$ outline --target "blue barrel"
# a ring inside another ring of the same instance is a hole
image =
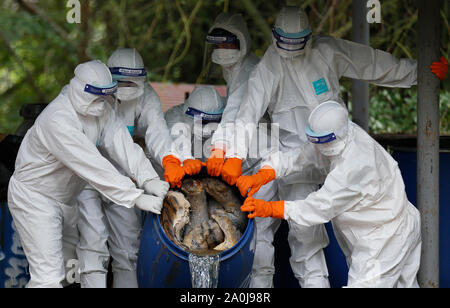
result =
[[[287,221],[283,221],[275,236],[273,244],[275,248],[275,263],[274,288],[300,288],[299,283],[292,271],[289,259],[291,255],[290,248],[287,240],[289,229]],[[348,275],[348,268],[345,257],[335,238],[331,223],[327,223],[325,226],[331,243],[324,249],[329,275],[330,286],[333,288],[341,288],[347,285]]]
[[[450,263],[447,261],[450,260],[450,186],[450,182],[447,178],[450,174],[450,152],[446,152],[442,151],[440,154],[440,287],[445,288],[450,288]],[[415,150],[413,151],[405,149],[406,150],[395,150],[393,154],[394,159],[398,162],[405,183],[407,196],[411,203],[417,206],[417,154]]]
[[[30,279],[28,268],[28,263],[21,245],[20,239],[13,223],[13,220],[6,203],[0,203],[1,210],[0,213],[0,288],[24,288]]]
[[[143,230],[138,262],[138,280],[140,288],[192,288],[189,264],[189,253],[185,251],[173,243],[166,235],[161,225],[159,216],[151,214],[146,217]],[[247,287],[249,282],[254,257],[255,243],[254,239],[255,233],[254,220],[249,220],[247,228],[244,234],[237,244],[232,248],[220,254],[220,266],[218,288],[234,288]]]

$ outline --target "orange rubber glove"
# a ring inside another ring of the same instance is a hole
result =
[[[204,165],[200,160],[196,159],[188,159],[183,162],[183,168],[186,174],[191,176],[196,175],[200,173],[203,166]]]
[[[221,149],[212,149],[211,151],[211,155],[206,164],[207,168],[208,175],[215,177],[219,177],[221,173],[225,162],[225,152]]]
[[[227,183],[232,186],[236,184],[237,180],[241,175],[242,177],[242,160],[237,158],[230,158],[228,159],[227,159],[223,167],[222,172],[222,179]]]
[[[448,61],[443,57],[440,58],[441,62],[433,62],[433,63],[430,67],[432,71],[439,79],[443,80],[445,79],[448,72]]]
[[[262,186],[276,179],[276,173],[274,169],[270,167],[266,166],[259,170],[257,174],[250,176],[242,176],[238,179],[236,184],[240,191],[242,196],[245,197],[247,196],[252,197],[256,193],[257,193]]]
[[[163,161],[164,173],[164,177],[166,181],[166,182],[170,183],[171,187],[174,188],[176,187],[181,188],[181,182],[184,176],[185,176],[185,172],[183,168],[179,159],[172,155],[167,155],[169,156],[164,157]]]
[[[241,212],[254,212],[247,217],[251,219],[257,217],[263,217],[261,218],[272,217],[278,219],[284,219],[284,211],[285,201],[276,201],[268,202],[250,197],[246,200],[241,208]]]

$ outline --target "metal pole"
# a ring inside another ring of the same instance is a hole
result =
[[[430,288],[439,288],[439,138],[440,120],[439,105],[440,83],[439,79],[431,73],[430,66],[432,62],[438,60],[440,55],[440,39],[441,35],[440,24],[440,9],[442,5],[442,0],[418,0],[419,17],[418,26],[418,48],[419,52],[418,65],[418,145],[417,158],[418,162],[417,171],[417,197],[418,207],[421,213],[422,225],[422,247],[421,266],[418,277],[421,287]]]
[[[352,97],[353,119],[354,122],[367,131],[369,130],[369,104],[370,100],[369,93],[369,86],[367,82],[359,80],[353,80],[352,85]],[[361,44],[370,45],[370,29],[369,24],[367,21],[367,1],[353,0],[352,4],[353,6],[352,12],[353,18],[353,26],[352,37],[353,41]]]

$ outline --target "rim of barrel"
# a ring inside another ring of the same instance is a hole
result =
[[[156,223],[157,228],[156,228],[163,242],[172,253],[176,256],[186,261],[189,261],[189,253],[181,248],[169,239],[165,233],[160,221],[160,215],[153,215],[153,222]],[[245,244],[245,240],[249,237],[249,234],[253,232],[254,224],[254,219],[249,219],[248,222],[247,227],[244,233],[241,237],[239,241],[231,248],[219,254],[220,262],[222,262],[230,258],[240,251]]]
[[[373,138],[385,148],[389,148],[395,151],[413,152],[417,151],[417,135],[397,134],[378,134],[376,135],[372,135]],[[440,146],[440,152],[450,152],[450,135],[441,135],[439,140]]]

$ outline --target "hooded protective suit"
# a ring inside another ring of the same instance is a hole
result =
[[[215,29],[223,29],[235,35],[239,41],[239,55],[233,64],[222,65],[223,77],[227,84],[227,94],[226,105],[220,123],[212,136],[211,143],[216,148],[222,148],[222,145],[226,139],[227,133],[231,132],[234,127],[234,123],[241,105],[243,99],[246,94],[248,82],[251,73],[259,62],[259,58],[251,52],[251,38],[245,20],[241,14],[222,13],[218,15],[213,25],[210,29],[210,33]],[[243,170],[243,174],[251,174],[259,164],[262,157],[266,157],[270,152],[270,127],[260,127],[257,128],[258,136],[263,140],[268,140],[260,153],[252,153],[251,157],[244,163]],[[276,186],[272,183],[262,188],[258,195],[261,199],[270,200],[276,196]],[[259,123],[269,123],[268,117],[264,117]],[[255,150],[257,145],[256,139],[252,145]]]
[[[81,283],[82,287],[88,287],[105,288],[108,261],[111,253],[113,259],[112,266],[114,277],[113,287],[137,287],[137,281],[136,270],[142,224],[141,211],[135,208],[127,209],[108,201],[103,202],[98,192],[89,184],[79,196],[80,214],[78,225],[80,233],[80,241],[77,248],[77,253],[80,261]],[[108,62],[108,66],[113,74],[113,78],[119,82],[119,86],[117,95],[119,100],[115,107],[117,115],[131,136],[145,137],[147,149],[154,161],[161,163],[163,158],[168,155],[176,155],[171,151],[172,141],[161,108],[161,103],[157,94],[146,81],[145,69],[143,59],[135,49],[118,49],[111,56]],[[124,170],[116,164],[117,169],[124,175]],[[106,155],[109,160],[114,162]]]
[[[27,287],[60,287],[64,277],[64,268],[62,252],[62,227],[63,223],[62,206],[73,205],[77,197],[87,182],[101,193],[103,197],[126,208],[133,208],[136,202],[143,194],[143,190],[137,189],[132,180],[126,176],[121,175],[112,164],[101,155],[96,146],[101,148],[142,188],[147,181],[158,177],[140,147],[134,144],[126,127],[114,117],[112,108],[105,102],[100,104],[97,96],[85,91],[93,86],[112,84],[112,76],[107,67],[98,60],[79,65],[75,70],[75,76],[70,83],[60,94],[42,113],[28,132],[23,141],[17,157],[15,172],[10,181],[8,193],[8,203],[20,236],[30,267],[31,279]]]
[[[222,13],[217,17],[213,26],[211,27],[210,32],[214,29],[219,28],[226,30],[236,35],[240,43],[239,58],[234,64],[230,65],[222,66],[223,76],[227,84],[227,103],[219,126],[213,136],[212,142],[215,146],[219,147],[225,140],[227,129],[233,129],[229,125],[234,123],[243,98],[247,90],[247,85],[250,74],[259,62],[258,57],[251,52],[251,40],[246,23],[242,15],[238,14]]]
[[[171,132],[174,143],[174,147],[177,152],[182,154],[185,159],[198,159],[205,162],[209,156],[212,144],[211,139],[212,134],[216,131],[224,109],[225,101],[218,93],[213,86],[197,86],[190,95],[184,104],[173,107],[165,113],[165,118]],[[243,169],[245,174],[251,174],[256,170],[260,168],[262,157],[250,158],[244,163]],[[263,152],[263,157],[268,157],[275,152],[270,149],[270,140],[266,135],[268,146]],[[273,192],[269,191],[265,186],[257,196],[262,199]],[[259,135],[267,134],[267,131],[260,129]],[[203,121],[206,117],[211,122]],[[195,115],[193,116],[192,110],[195,110]],[[274,198],[273,194],[269,199]]]
[[[274,168],[278,177],[282,177],[294,172],[307,172],[318,167],[319,173],[327,177],[321,189],[311,194],[304,200],[286,201],[284,208],[284,219],[305,226],[311,226],[331,221],[338,242],[346,257],[349,268],[348,287],[372,287],[393,288],[418,287],[416,277],[420,264],[421,244],[420,215],[416,208],[407,200],[403,180],[397,163],[382,147],[357,125],[350,122],[344,148],[338,154],[328,157],[321,156],[317,148],[321,145],[305,144],[302,148],[275,155],[264,164]]]
[[[280,49],[276,42],[268,48],[263,58],[251,75],[248,85],[248,93],[241,106],[236,119],[236,134],[231,134],[226,144],[226,156],[230,158],[234,157],[242,159],[247,156],[248,141],[252,139],[252,132],[248,127],[257,123],[267,110],[273,122],[280,124],[280,149],[284,152],[307,143],[305,129],[309,115],[314,108],[323,102],[330,100],[341,102],[339,81],[342,76],[368,81],[376,85],[395,87],[409,87],[417,83],[417,61],[406,59],[400,60],[385,52],[352,42],[326,36],[314,36],[307,41],[302,53],[292,57],[287,56],[285,49]],[[307,277],[311,277],[320,272],[325,276],[327,272],[324,257],[318,258],[316,274],[308,272],[310,268],[303,268],[299,262],[310,257],[295,253],[306,250],[310,254],[314,251],[319,251],[329,243],[324,228],[316,225],[316,231],[311,233],[315,238],[303,239],[313,245],[301,247],[300,243],[291,242],[292,257],[291,262],[296,277],[301,281]],[[301,200],[315,190],[322,180],[322,176],[316,172],[293,173],[278,180],[280,200]],[[305,34],[309,32],[303,19],[308,17],[300,9],[289,7],[283,9],[275,26],[288,33]],[[297,225],[290,219],[290,240],[302,238],[291,229],[301,229],[305,227]]]
[[[212,139],[213,148],[224,148],[222,144],[227,144],[227,137],[232,133],[237,116],[247,93],[247,89],[251,73],[255,68],[259,60],[254,54],[250,53],[251,41],[245,21],[241,15],[233,15],[225,13],[218,16],[211,30],[215,28],[222,28],[236,35],[240,42],[241,60],[232,66],[223,66],[224,79],[227,81],[228,95],[227,103],[222,120]],[[295,260],[299,263],[302,269],[297,271],[299,276],[303,277],[310,276],[318,276],[310,279],[301,278],[301,284],[305,287],[319,287],[328,286],[327,278],[321,278],[327,275],[325,261],[321,249],[328,244],[328,239],[322,230],[316,231],[317,227],[312,228],[292,227],[296,229],[299,236],[290,236],[290,241],[298,243],[290,245]],[[272,244],[274,235],[280,224],[278,220],[256,218],[257,236],[255,257],[253,268],[251,287],[273,287],[274,259],[274,248]],[[280,186],[275,182],[271,182],[261,188],[255,197],[266,201],[275,200],[278,192],[283,193],[283,197],[294,200],[301,197],[305,197],[310,191],[316,189],[315,184],[293,190],[285,184]],[[254,173],[261,166],[259,159],[257,164],[246,154],[247,159],[243,165],[243,175]],[[261,119],[257,119],[259,123],[271,122],[267,114]],[[308,244],[313,237],[318,237],[317,244]],[[254,148],[257,141],[255,137],[251,142],[250,148]],[[261,129],[257,129],[259,138],[264,133]],[[263,157],[270,152],[260,153],[259,157]],[[325,267],[325,273],[320,273],[322,267]],[[302,239],[306,239],[303,243]]]
[[[225,99],[219,95],[214,86],[197,86],[192,92],[184,104],[179,105],[172,108],[165,113],[165,118],[174,142],[174,149],[181,154],[183,161],[190,159],[199,159],[204,162],[209,154],[210,148],[210,144],[204,144],[206,140],[210,140],[212,133],[216,130],[222,116],[223,111],[225,107]]]

